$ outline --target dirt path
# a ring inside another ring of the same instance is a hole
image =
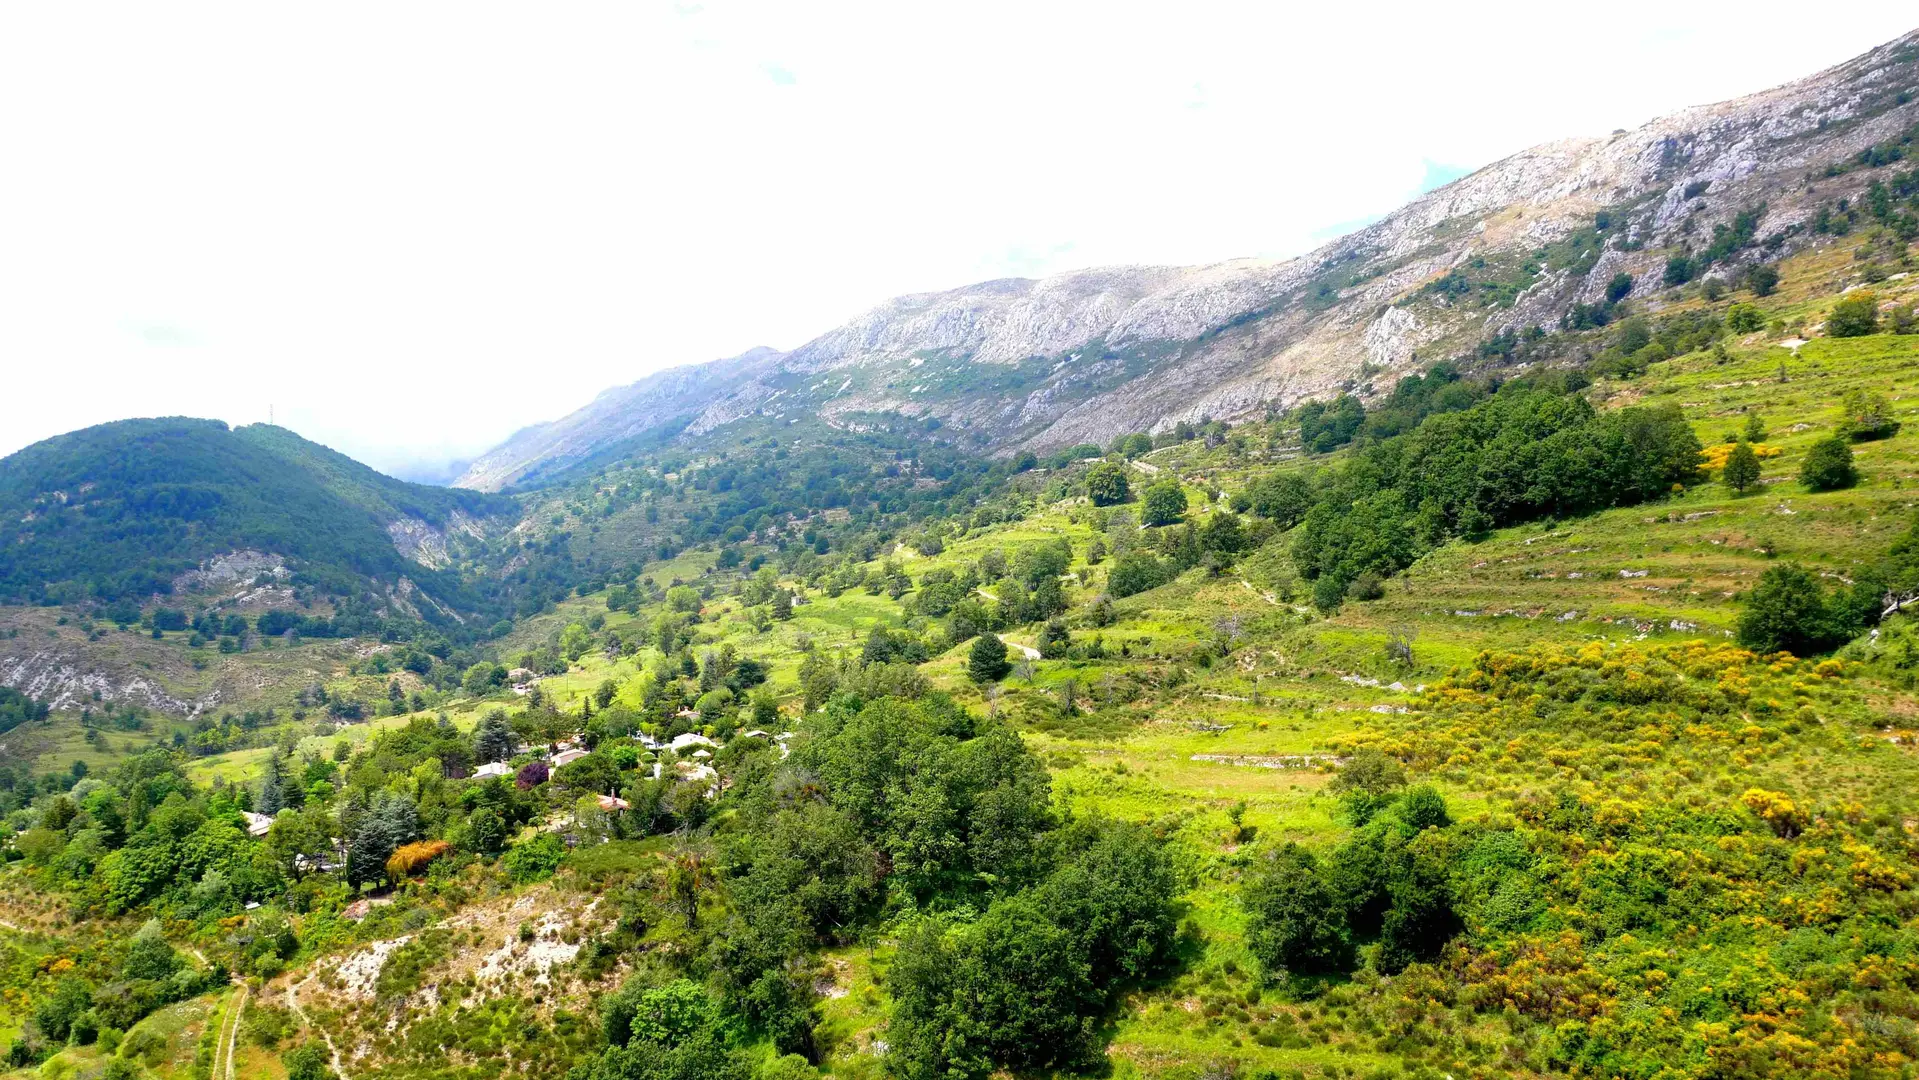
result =
[[[1024,658],[1031,660],[1037,660],[1043,657],[1038,649],[1014,642],[1007,641],[1003,636],[999,636],[1002,643],[1020,652]]]
[[[238,988],[238,994],[231,1008],[223,1015],[220,1028],[216,1038],[215,1053],[211,1071],[213,1077],[235,1080],[235,1067],[234,1060],[240,1028],[248,997],[248,988],[242,983]]]
[[[348,1075],[344,1068],[339,1050],[326,1030],[313,1024],[301,1005],[298,996],[298,990],[316,976],[310,975],[299,983],[289,983],[286,994],[287,1005],[299,1018],[303,1026],[316,1031],[327,1045],[329,1051],[333,1073],[341,1080],[347,1080]]]

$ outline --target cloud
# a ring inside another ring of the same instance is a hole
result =
[[[1796,28],[1790,50],[1743,7],[1615,2],[1597,44],[1586,11],[1496,2],[1463,19],[1455,8],[1408,8],[1387,18],[1269,4],[982,3],[956,4],[366,4],[11,5],[0,8],[0,100],[0,144],[9,148],[8,198],[0,203],[0,358],[16,408],[0,433],[0,454],[64,430],[125,416],[177,413],[280,422],[383,468],[459,459],[660,367],[736,354],[756,344],[790,347],[895,294],[1108,263],[1188,263],[1305,251],[1335,229],[1388,212],[1449,164],[1480,165],[1542,140],[1627,126],[1680,106],[1750,92],[1849,57],[1906,29],[1907,7],[1871,1]]]

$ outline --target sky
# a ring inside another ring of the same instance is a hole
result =
[[[757,344],[790,349],[895,294],[1114,263],[1188,263],[1297,254],[1386,213],[1418,192],[1540,141],[1630,127],[1676,109],[1753,92],[1845,60],[1919,24],[1909,3],[1849,2],[1842,17],[1794,18],[1790,35],[1751,3],[1612,1],[1599,18],[1585,5],[1518,4],[1052,3],[566,3],[108,3],[0,4],[0,455],[67,430],[124,417],[181,414],[279,423],[396,475],[433,479],[527,424],[556,417],[652,370],[738,354]]]

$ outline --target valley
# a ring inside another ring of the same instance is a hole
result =
[[[1612,136],[1537,147],[1452,184],[1311,256],[1281,264],[1102,271],[902,298],[804,346],[662,373],[516,436],[447,490],[395,482],[278,428],[135,420],[49,440],[0,465],[0,1077],[345,1080],[963,1080],[1034,1075],[1184,1080],[1908,1077],[1919,1063],[1919,328],[1919,39],[1909,35],[1827,74]]]

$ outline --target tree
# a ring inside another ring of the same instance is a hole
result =
[[[1007,659],[1008,650],[1004,642],[992,633],[983,633],[974,639],[968,658],[968,675],[977,684],[995,683],[1006,676],[1012,667]]]
[[[1843,430],[1854,443],[1888,438],[1897,433],[1902,425],[1892,417],[1890,405],[1884,395],[1869,390],[1861,389],[1848,393],[1843,404],[1846,417]]]
[[[1738,643],[1761,652],[1786,651],[1802,657],[1824,651],[1842,637],[1819,577],[1795,564],[1769,566],[1748,596],[1737,625]]]
[[[1109,506],[1126,502],[1130,497],[1130,485],[1125,467],[1113,462],[1107,461],[1095,465],[1087,472],[1085,483],[1089,497],[1095,506]]]
[[[1722,482],[1736,493],[1743,493],[1758,483],[1761,473],[1760,462],[1750,444],[1742,439],[1736,443],[1722,472]]]
[[[288,1080],[330,1080],[334,1075],[324,1048],[321,1044],[309,1041],[296,1046],[285,1054],[282,1061],[287,1070]]]
[[[1270,981],[1280,974],[1310,974],[1342,970],[1351,963],[1351,944],[1341,913],[1341,903],[1332,893],[1313,854],[1290,842],[1256,862],[1247,875],[1242,901],[1249,916],[1248,944]]]
[[[498,664],[484,661],[468,667],[462,679],[462,687],[469,695],[477,697],[487,695],[505,683],[507,673],[505,668]]]
[[[1632,274],[1621,272],[1616,274],[1609,281],[1605,292],[1606,302],[1610,304],[1616,304],[1623,300],[1632,292],[1634,281]]]
[[[1043,658],[1056,659],[1065,656],[1071,645],[1070,634],[1063,620],[1056,618],[1047,621],[1042,628],[1038,640],[1037,647]]]
[[[1772,294],[1776,289],[1780,276],[1776,266],[1760,263],[1752,265],[1745,273],[1746,283],[1756,297],[1764,297]]]
[[[1388,889],[1389,905],[1382,922],[1376,964],[1386,974],[1397,974],[1413,962],[1434,960],[1446,944],[1462,927],[1452,903],[1450,846],[1444,833],[1435,829],[1423,832],[1407,844],[1392,872]]]
[[[482,762],[500,762],[512,757],[515,751],[515,737],[504,709],[493,709],[486,714],[476,726],[474,732],[475,756]]]
[[[1835,305],[1826,322],[1827,335],[1834,338],[1843,338],[1869,335],[1875,332],[1878,326],[1878,298],[1872,291],[1858,290],[1840,299]]]
[[[1356,825],[1363,825],[1395,800],[1397,791],[1405,785],[1405,771],[1398,760],[1376,749],[1364,748],[1354,752],[1329,784],[1330,790],[1341,795]]]
[[[1296,471],[1273,472],[1255,482],[1249,490],[1251,510],[1259,516],[1271,520],[1281,529],[1289,529],[1304,518],[1314,503],[1314,493],[1306,478]]]
[[[1153,484],[1144,492],[1141,516],[1142,523],[1151,526],[1164,526],[1178,523],[1184,518],[1188,499],[1179,481],[1170,478]]]
[[[1683,254],[1669,257],[1662,272],[1662,283],[1669,287],[1682,285],[1690,281],[1695,276],[1697,269],[1693,259]]]
[[[887,979],[895,1000],[893,1049],[889,1054],[904,1080],[969,1077],[982,1078],[996,1066],[1022,1073],[1078,1064],[1090,1051],[1093,1017],[1102,1002],[1073,936],[1051,920],[1036,900],[1024,894],[996,901],[976,923],[956,931],[949,943],[930,925],[906,937]]]
[[[560,637],[559,650],[569,662],[577,662],[591,647],[592,641],[591,632],[581,623],[572,623],[565,627]]]
[[[667,886],[672,905],[680,911],[687,929],[692,930],[697,926],[700,895],[712,887],[717,879],[712,865],[703,852],[687,849],[674,854],[667,873]]]
[[[1757,443],[1765,439],[1767,432],[1763,421],[1758,413],[1750,413],[1743,428],[1743,436],[1749,442]]]
[[[1734,303],[1729,308],[1726,315],[1726,325],[1728,330],[1739,334],[1749,333],[1762,329],[1765,324],[1764,315],[1756,305],[1742,303]]]
[[[1802,465],[1800,479],[1808,490],[1817,492],[1848,488],[1858,483],[1859,475],[1853,461],[1853,454],[1847,439],[1841,434],[1836,433],[1814,444]]]
[[[1145,552],[1133,551],[1121,556],[1108,573],[1107,586],[1110,595],[1115,598],[1123,598],[1164,585],[1171,577],[1170,568],[1159,559]]]

